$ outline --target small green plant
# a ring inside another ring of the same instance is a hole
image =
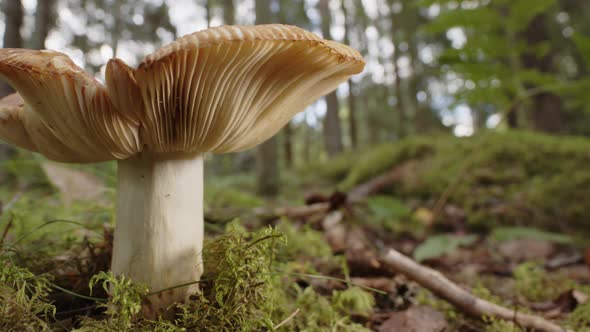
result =
[[[27,269],[15,266],[4,254],[0,256],[0,331],[48,331],[50,328],[48,323],[55,313],[55,308],[48,300],[51,282],[48,275],[35,275]]]
[[[280,239],[280,235],[270,228],[254,233],[242,233],[230,229],[229,233],[206,244],[203,252],[205,273],[202,277],[202,292],[196,295],[196,300],[180,306],[181,312],[176,324],[189,330],[242,331],[250,331],[265,327],[272,327],[272,321],[269,313],[262,309],[270,291],[268,281],[275,243]]]
[[[543,268],[535,262],[528,262],[522,264],[515,268],[513,273],[514,275],[516,289],[520,295],[524,296],[528,300],[538,302],[552,299],[554,297],[559,294],[559,290],[555,287],[551,287],[550,282]]]
[[[570,315],[568,318],[568,323],[571,327],[577,331],[582,332],[590,332],[590,301],[586,302],[586,303],[578,305],[574,311]]]
[[[513,322],[503,320],[489,317],[484,317],[483,321],[487,324],[485,328],[485,332],[524,332],[524,330]]]
[[[342,291],[333,291],[332,300],[335,308],[342,312],[352,315],[369,316],[373,310],[375,302],[373,295],[358,287],[354,286]]]
[[[82,332],[99,331],[126,331],[136,329],[137,316],[141,310],[142,299],[148,294],[149,290],[146,285],[139,283],[134,283],[129,279],[124,276],[118,277],[114,276],[111,272],[102,272],[92,277],[89,286],[92,290],[96,284],[101,284],[104,289],[109,295],[109,301],[99,305],[105,309],[105,313],[108,319],[104,321],[87,318],[83,320],[82,326],[78,331]]]
[[[325,240],[323,236],[322,232],[313,229],[306,225],[299,227],[297,227],[294,223],[284,220],[277,225],[277,230],[281,232],[284,236],[286,241],[285,245],[278,247],[277,254],[282,260],[287,261],[302,257],[314,258],[321,257],[333,257],[331,248]]]

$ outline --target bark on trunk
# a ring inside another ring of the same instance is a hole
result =
[[[284,127],[283,131],[284,133],[283,137],[285,165],[289,169],[293,167],[294,160],[293,151],[293,128],[291,123],[290,122]]]
[[[357,106],[356,103],[355,86],[352,80],[349,80],[348,83],[349,96],[348,97],[348,127],[350,139],[350,147],[354,150],[358,145],[358,135],[356,114],[356,110]],[[344,42],[346,45],[350,45],[352,30],[350,11],[345,2],[342,2],[342,8],[345,20],[344,27],[345,27]]]
[[[233,0],[224,0],[223,5],[224,24],[229,25],[233,25],[235,21],[235,6]]]
[[[400,76],[398,63],[400,56],[401,50],[400,50],[397,36],[398,32],[397,31],[398,16],[393,11],[393,1],[389,0],[389,4],[390,10],[391,30],[392,42],[394,46],[394,50],[392,62],[395,81],[394,88],[394,94],[396,101],[396,110],[398,113],[398,133],[399,137],[404,137],[407,135],[406,124],[406,111],[403,98],[402,85],[402,81]]]
[[[353,82],[350,80],[348,81],[349,89],[348,107],[349,109],[348,120],[350,140],[352,150],[358,148],[358,135],[356,110],[357,106],[356,102],[355,87]]]
[[[561,111],[562,105],[562,101],[560,97],[554,93],[548,92],[533,95],[531,116],[534,128],[541,131],[552,133],[558,133],[563,131],[564,127],[564,117]],[[551,40],[549,29],[547,16],[543,14],[535,17],[524,32],[524,37],[529,45],[534,45]],[[550,74],[554,72],[553,60],[554,58],[554,49],[542,56],[539,56],[533,52],[524,54],[521,61],[524,69],[531,69]],[[534,86],[527,86],[527,88],[534,88]]]
[[[257,190],[259,194],[269,196],[276,195],[279,191],[280,177],[278,163],[278,147],[277,138],[276,136],[261,144],[257,149],[256,167],[257,173]],[[270,0],[256,0],[256,24],[266,24],[272,22],[270,7]]]
[[[326,96],[327,110],[324,120],[324,139],[327,152],[330,157],[337,155],[343,151],[342,137],[342,133],[339,114],[339,105],[337,96],[335,91]],[[326,39],[331,39],[330,27],[331,25],[331,15],[329,7],[329,0],[320,0],[318,4],[322,19],[321,25],[323,37]]]
[[[3,10],[5,15],[5,31],[3,39],[3,48],[22,48],[23,44],[20,30],[22,28],[24,16],[24,10],[20,0],[10,0],[4,2]],[[15,153],[15,149],[8,145],[4,144],[0,141],[0,161],[5,161],[12,157]],[[0,81],[0,98],[5,96],[14,92],[11,86],[4,81]],[[0,168],[0,183],[6,181],[7,173],[4,168]]]
[[[324,120],[324,138],[327,152],[330,157],[337,155],[343,151],[342,137],[339,114],[338,112],[339,108],[338,101],[336,94],[333,92],[326,96],[327,110]]]
[[[12,0],[4,2],[3,10],[5,15],[5,31],[3,39],[3,48],[22,48],[23,44],[20,30],[23,26],[24,14],[24,10],[20,0]],[[6,82],[0,82],[0,98],[14,92],[14,90]]]
[[[272,196],[277,194],[279,190],[278,149],[277,138],[275,136],[259,146],[257,153],[257,191],[260,195],[267,196]]]
[[[44,0],[40,1],[37,1],[37,5],[35,15],[35,31],[33,35],[31,44],[33,49],[45,49],[45,42],[50,31],[53,27],[55,22],[54,12],[55,4],[55,0]]]

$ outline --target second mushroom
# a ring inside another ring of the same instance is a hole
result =
[[[55,161],[74,163],[89,163],[118,159],[118,191],[112,272],[146,283],[154,291],[198,281],[202,273],[203,217],[203,154],[235,152],[251,148],[270,138],[294,116],[320,97],[332,91],[351,76],[362,71],[365,64],[360,54],[348,46],[322,39],[297,27],[281,25],[229,26],[208,29],[185,36],[147,56],[136,70],[113,58],[107,65],[105,86],[76,66],[66,55],[57,52],[16,49],[0,49],[0,76],[19,92],[0,101],[0,138],[20,147],[38,152]],[[176,288],[150,300],[149,316],[161,313],[172,303],[183,301],[198,288],[194,285]]]

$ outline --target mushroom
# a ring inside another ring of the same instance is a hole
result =
[[[203,214],[203,154],[208,153],[229,153],[251,148],[270,138],[294,116],[320,97],[330,92],[352,75],[362,71],[365,64],[360,54],[348,46],[322,39],[297,27],[273,24],[256,26],[226,26],[208,29],[185,36],[147,56],[135,70],[117,58],[107,63],[105,86],[77,67],[66,55],[57,52],[16,49],[0,49],[0,76],[13,86],[22,97],[14,95],[0,100],[0,138],[20,147],[38,152],[55,161],[73,163],[89,163],[118,159],[118,192],[112,266],[112,272],[145,283],[155,291],[184,285],[150,297],[146,313],[151,317],[163,313],[170,304],[183,301],[198,289],[197,284],[185,285],[198,280],[202,274]]]

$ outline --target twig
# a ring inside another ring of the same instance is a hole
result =
[[[4,242],[7,236],[10,229],[13,225],[14,219],[14,215],[12,215],[9,220],[3,231],[2,235],[0,239],[0,247],[3,247]]]
[[[391,248],[382,260],[396,271],[415,281],[423,287],[431,291],[436,295],[449,302],[467,314],[479,318],[485,316],[492,317],[508,321],[512,321],[521,326],[545,332],[573,332],[557,325],[543,318],[537,316],[521,313],[516,311],[487,301],[477,297],[460,287],[448,279],[439,272],[419,264]]]
[[[273,328],[277,329],[283,326],[294,318],[300,311],[300,309],[296,309],[292,314],[280,323]]]

